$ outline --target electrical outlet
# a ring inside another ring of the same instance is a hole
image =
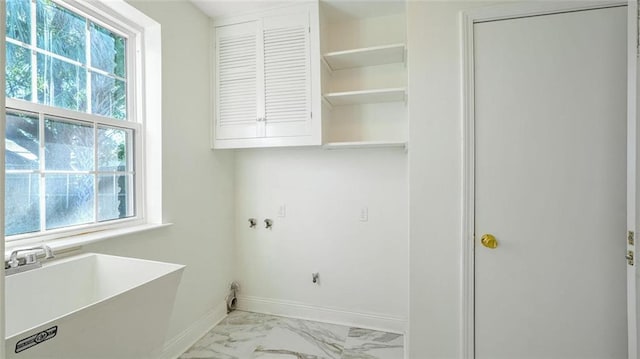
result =
[[[286,205],[283,204],[279,206],[278,213],[278,217],[286,217]]]
[[[360,213],[359,220],[362,222],[367,222],[368,220],[368,207],[365,206],[360,209]]]

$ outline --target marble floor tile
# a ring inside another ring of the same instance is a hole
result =
[[[283,358],[287,358],[296,355],[301,358],[310,359],[314,358],[323,359],[341,359],[344,344],[349,330],[349,327],[289,318],[281,318],[277,325],[274,327],[256,350],[256,355],[263,355],[259,358],[264,358],[264,354],[268,354],[272,357]]]
[[[264,349],[264,351],[255,351],[253,359],[320,359],[319,357],[312,355],[305,354],[297,352],[290,350],[286,350]]]
[[[251,358],[254,351],[269,332],[272,327],[271,325],[274,321],[273,317],[262,314],[236,311],[232,313],[219,324],[210,331],[185,353],[179,359],[244,359]]]
[[[351,328],[345,343],[345,347],[342,359],[402,359],[404,356],[404,340],[403,335],[358,328]]]
[[[180,359],[356,359],[403,359],[403,339],[402,335],[303,320],[248,312],[236,311],[229,315],[181,356]]]

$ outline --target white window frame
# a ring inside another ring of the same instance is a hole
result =
[[[65,0],[52,0],[56,3],[110,30],[127,38],[127,120],[112,120],[101,116],[64,109],[22,100],[6,99],[7,111],[26,111],[34,113],[45,113],[54,117],[74,119],[94,124],[98,123],[110,126],[134,129],[135,195],[134,207],[136,214],[132,217],[103,222],[54,229],[43,232],[21,234],[12,236],[9,240],[5,237],[5,259],[10,250],[18,247],[45,242],[55,250],[76,247],[108,238],[151,229],[166,225],[162,223],[162,188],[161,73],[161,47],[160,24],[122,0],[87,1]]]

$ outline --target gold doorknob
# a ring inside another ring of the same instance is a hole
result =
[[[495,237],[491,234],[484,234],[481,238],[481,242],[483,246],[484,246],[491,249],[495,249],[498,245],[498,243]]]

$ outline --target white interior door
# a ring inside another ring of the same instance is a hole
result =
[[[627,357],[626,283],[625,278],[626,196],[626,6],[479,23],[474,25],[475,99],[475,277],[475,346],[477,359],[522,358],[601,358],[613,359]],[[494,234],[498,247],[492,250],[480,244],[482,234]]]

